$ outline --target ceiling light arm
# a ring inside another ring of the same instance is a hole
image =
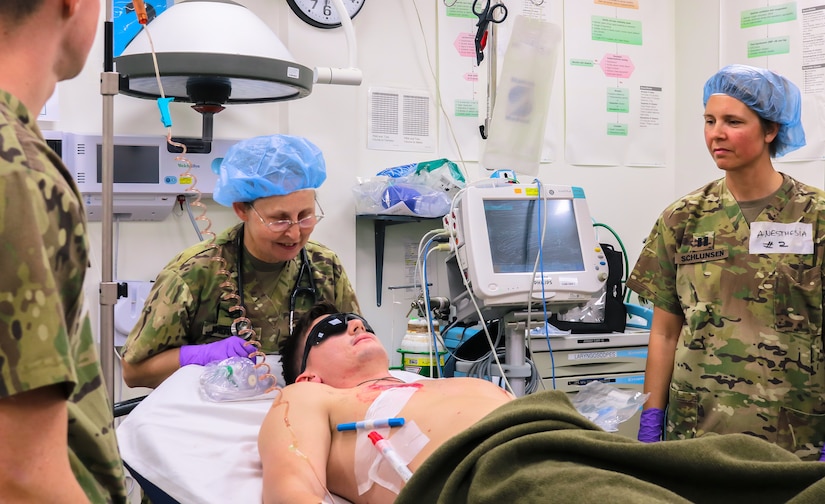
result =
[[[330,0],[337,11],[347,39],[349,62],[349,68],[316,67],[314,70],[314,83],[323,84],[354,85],[360,85],[362,81],[362,71],[356,67],[357,48],[354,28],[351,20],[342,0]]]

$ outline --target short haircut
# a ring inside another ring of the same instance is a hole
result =
[[[0,18],[5,18],[5,21],[10,22],[16,22],[23,21],[42,6],[44,0],[4,0],[0,2]]]
[[[335,305],[327,301],[322,301],[317,303],[300,317],[295,324],[293,332],[289,337],[282,339],[279,345],[279,352],[281,359],[284,380],[287,385],[294,383],[301,371],[300,367],[303,355],[304,347],[302,343],[306,340],[305,336],[311,328],[314,320],[319,317],[333,314],[341,312]]]

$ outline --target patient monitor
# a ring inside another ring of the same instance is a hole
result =
[[[463,322],[479,320],[471,295],[486,321],[516,310],[542,309],[544,305],[567,307],[584,304],[604,289],[608,274],[606,259],[596,239],[584,192],[581,188],[568,186],[515,184],[491,182],[490,187],[470,186],[458,195],[451,211],[444,219],[444,225],[450,231],[453,250],[447,260],[447,273],[452,305],[457,310],[456,317]],[[467,290],[464,278],[470,286]]]
[[[178,153],[167,142],[166,136],[114,136],[113,141],[112,192],[112,208],[115,220],[158,221],[164,220],[171,212],[180,195],[195,197],[196,192],[206,196],[211,195],[218,177],[217,169],[223,156],[235,141],[229,140],[212,140],[210,144],[211,152],[188,152],[184,155]],[[89,221],[100,221],[103,216],[103,137],[99,135],[87,135],[70,133],[50,132],[46,137],[49,144],[61,157],[69,170],[81,194]]]

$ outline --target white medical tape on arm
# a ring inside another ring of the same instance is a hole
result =
[[[355,451],[355,475],[359,495],[363,495],[375,482],[397,494],[403,482],[398,475],[374,447],[368,437],[368,431],[358,430]],[[394,430],[388,427],[373,429],[390,441],[403,462],[408,464],[423,448],[429,441],[428,437],[420,431],[414,421],[406,421],[403,427]],[[365,415],[365,420],[396,417],[419,387],[412,386],[401,386],[384,390],[373,402]]]

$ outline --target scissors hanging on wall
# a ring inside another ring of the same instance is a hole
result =
[[[477,29],[475,37],[475,47],[477,64],[480,64],[484,57],[484,50],[487,43],[489,23],[499,24],[507,18],[508,10],[504,4],[497,2],[492,4],[492,0],[474,0],[472,6],[472,11],[479,19],[476,25]],[[483,2],[483,7],[478,11],[478,5]]]

